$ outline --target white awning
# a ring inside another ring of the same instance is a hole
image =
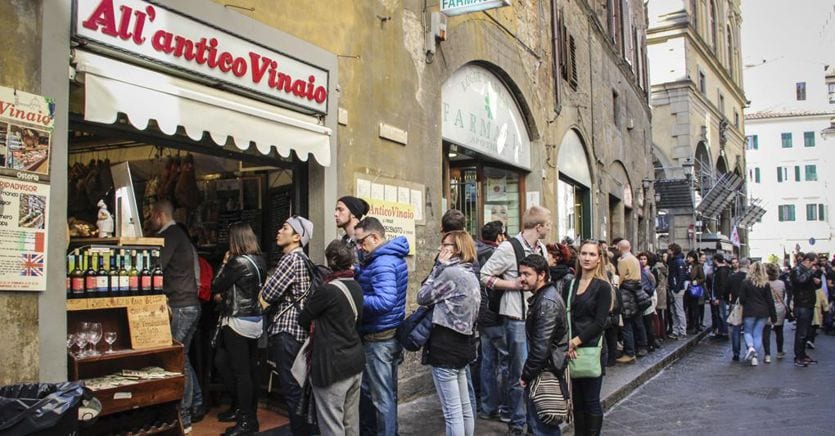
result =
[[[124,113],[132,125],[141,130],[147,129],[150,118],[154,119],[162,133],[174,135],[181,125],[189,137],[197,142],[207,131],[215,143],[223,146],[229,137],[240,150],[247,150],[252,141],[261,153],[268,154],[274,146],[280,156],[289,157],[292,149],[303,162],[312,154],[320,165],[328,166],[331,160],[330,151],[331,129],[318,124],[317,118],[298,113],[249,98],[119,61],[76,49],[74,56],[77,72],[82,73],[85,86],[85,120],[109,124],[116,122],[118,113]]]

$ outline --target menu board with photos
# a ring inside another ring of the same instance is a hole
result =
[[[0,87],[0,169],[11,170],[6,174],[13,175],[15,171],[23,171],[33,173],[40,176],[48,176],[51,145],[51,138],[54,128],[54,115],[55,105],[52,99],[7,87]]]

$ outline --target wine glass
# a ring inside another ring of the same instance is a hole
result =
[[[66,341],[68,353],[72,353],[72,349],[75,344],[76,339],[75,334],[69,333],[67,335],[67,343]]]
[[[104,339],[106,343],[107,343],[109,347],[106,353],[113,353],[113,342],[114,344],[117,338],[117,334],[118,333],[110,331],[112,332],[105,332],[104,335]]]
[[[92,328],[92,322],[82,322],[80,328],[78,335],[82,336],[83,340],[83,345],[79,354],[81,357],[87,356],[92,354],[92,352],[85,349],[87,344],[91,344],[92,343],[91,339],[90,332]]]
[[[86,335],[83,331],[79,331],[79,332],[75,334],[75,343],[79,349],[77,353],[76,352],[76,357],[83,357],[85,354],[84,348],[85,348],[87,343],[87,339]]]
[[[96,348],[98,344],[102,338],[103,333],[101,323],[91,323],[91,327],[89,331],[89,339],[92,344],[92,348],[91,355],[97,355],[99,354]]]

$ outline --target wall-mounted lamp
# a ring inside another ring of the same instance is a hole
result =
[[[693,159],[688,157],[682,164],[682,166],[684,173],[687,178],[691,178],[693,176],[694,164]]]

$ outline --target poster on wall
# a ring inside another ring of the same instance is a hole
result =
[[[51,138],[54,127],[54,114],[55,106],[52,99],[5,87],[0,87],[0,173],[13,176],[20,172],[33,173],[29,179],[38,181],[40,177],[48,176],[51,145]]]
[[[364,198],[370,204],[370,210],[368,215],[379,219],[385,229],[387,240],[391,240],[398,236],[405,236],[409,244],[409,255],[415,255],[415,214],[413,205],[386,201],[370,198]]]
[[[0,290],[11,291],[46,291],[48,234],[47,223],[49,196],[49,185],[41,184],[6,178],[0,178]]]

